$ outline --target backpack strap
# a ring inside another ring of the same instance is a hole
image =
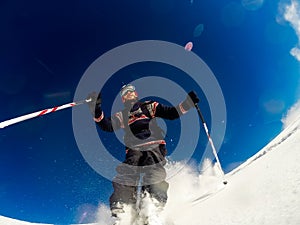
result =
[[[150,116],[150,118],[154,118],[155,113],[155,109],[153,103],[155,102],[153,101],[147,101],[142,104],[141,105],[141,109],[142,107],[145,108],[147,110],[148,114],[147,116]]]
[[[154,101],[147,101],[143,103],[142,106],[144,106],[145,109],[147,109],[149,115],[148,116],[154,120],[155,120],[154,125],[156,129],[160,130],[160,131],[162,135],[163,136],[164,136],[168,137],[165,131],[166,130],[164,130],[159,126],[158,125],[155,118],[155,113],[156,109],[155,109],[158,103],[157,103]]]

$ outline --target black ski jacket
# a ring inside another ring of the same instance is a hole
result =
[[[157,102],[153,101],[140,102],[134,103],[130,110],[128,107],[123,110],[116,113],[110,117],[106,117],[103,112],[99,118],[95,118],[95,121],[100,128],[105,131],[112,132],[115,130],[122,128],[125,130],[124,141],[126,148],[134,149],[140,147],[148,145],[159,144],[165,144],[164,135],[161,128],[157,124],[155,118],[157,117],[165,119],[173,120],[179,117],[183,114],[189,110],[184,108],[182,103],[181,103],[175,107],[163,105]]]

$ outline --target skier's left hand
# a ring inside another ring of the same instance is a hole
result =
[[[197,103],[200,101],[195,91],[192,91],[188,93],[189,96],[195,105]]]
[[[195,103],[198,103],[199,101],[199,99],[196,93],[197,92],[191,91],[188,94],[188,95],[184,101],[183,101],[182,105],[185,110],[189,110],[190,108],[195,107]]]

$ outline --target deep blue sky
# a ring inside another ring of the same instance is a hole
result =
[[[134,0],[128,1],[119,0],[109,1],[25,1],[9,0],[0,2],[0,98],[1,104],[0,121],[42,109],[71,102],[77,85],[82,76],[91,63],[104,53],[120,45],[135,41],[146,40],[161,40],[175,43],[183,46],[190,40],[194,43],[193,52],[205,61],[216,77],[223,92],[227,111],[227,128],[224,142],[218,154],[226,173],[258,151],[279,133],[282,127],[281,118],[299,97],[299,62],[288,53],[297,44],[297,38],[293,29],[286,22],[276,23],[279,16],[278,1],[266,0],[258,10],[249,10],[238,1],[215,0],[211,1]],[[85,162],[75,142],[72,127],[72,110],[65,110],[8,127],[0,131],[0,215],[36,222],[57,223],[75,223],[80,221],[80,215],[87,210],[92,219],[92,213],[101,202],[106,204],[112,190],[110,182],[99,175]],[[104,89],[105,110],[109,110],[109,105],[122,84],[137,78],[143,74],[159,74],[175,81],[187,91],[194,89],[200,95],[204,116],[210,121],[210,112],[205,97],[200,88],[188,80],[180,81],[177,69],[154,63],[150,65],[145,63],[127,68],[130,74],[122,79],[116,75]],[[167,136],[175,141],[169,145],[171,152],[179,135],[175,132],[178,123],[169,124],[171,132]],[[193,157],[197,161],[206,143],[205,135],[199,140],[198,149]],[[198,24],[203,24],[203,32],[195,37],[194,30]],[[110,135],[99,132],[104,140],[110,140]],[[121,147],[117,144],[111,148]]]

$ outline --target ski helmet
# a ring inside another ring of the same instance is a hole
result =
[[[120,93],[121,97],[122,97],[127,94],[128,91],[135,92],[135,87],[133,85],[129,84],[125,85],[123,85],[120,91]]]

